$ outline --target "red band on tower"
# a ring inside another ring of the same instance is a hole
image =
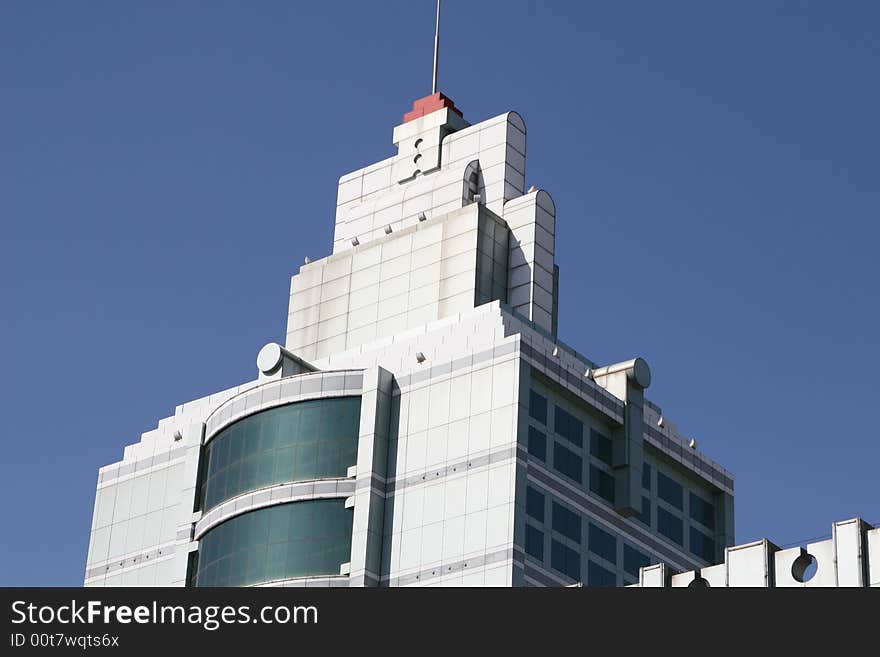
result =
[[[455,107],[453,101],[439,92],[414,101],[412,110],[404,115],[403,122],[405,123],[422,117],[433,112],[446,108],[450,109],[460,116],[463,116],[460,110]]]

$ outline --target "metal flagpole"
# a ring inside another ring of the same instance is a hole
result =
[[[432,91],[432,95],[437,93],[438,67],[439,45],[440,10],[440,0],[437,0],[436,21],[434,47],[433,76]]]

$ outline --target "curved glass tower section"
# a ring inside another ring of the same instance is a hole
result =
[[[357,462],[361,396],[341,396],[304,400],[257,411],[233,422],[213,435],[205,445],[200,480],[200,507],[204,518],[221,513],[201,538],[193,581],[196,586],[247,586],[295,578],[340,575],[340,565],[350,561],[353,514],[338,490],[330,498],[318,488],[346,478],[348,469]],[[274,496],[280,491],[295,488],[299,493],[278,500]],[[266,498],[257,503],[253,495]]]
[[[201,540],[195,586],[246,586],[279,580],[318,575],[338,575],[340,565],[350,559],[352,528],[352,510],[345,508],[343,499],[318,499],[259,508],[234,517],[211,529]]]
[[[356,463],[361,398],[357,397],[338,397],[299,402],[277,407],[250,415],[226,427],[207,443],[204,456],[205,467],[201,490],[201,510],[206,511],[235,496],[267,486],[297,481],[346,476],[347,468]]]

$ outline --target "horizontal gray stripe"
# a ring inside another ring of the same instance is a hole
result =
[[[552,573],[532,562],[525,561],[522,568],[524,575],[546,587],[563,587],[574,582],[571,580]]]
[[[179,447],[165,451],[148,458],[126,463],[124,460],[112,465],[108,466],[99,473],[98,485],[104,484],[127,475],[154,467],[166,464],[177,459],[185,456],[187,447]]]
[[[418,572],[400,576],[383,576],[383,582],[387,582],[386,586],[395,587],[404,586],[416,583],[423,583],[427,581],[448,575],[463,572],[513,559],[513,548],[507,547],[496,551],[466,559],[461,559],[450,562],[442,563],[434,567],[426,568]]]
[[[453,463],[440,465],[418,472],[405,478],[395,478],[385,485],[386,494],[390,496],[403,489],[437,481],[462,473],[468,470],[491,465],[516,458],[516,445],[498,448],[480,456],[462,459]]]
[[[348,576],[330,576],[326,577],[308,577],[274,581],[249,585],[254,588],[273,588],[277,587],[294,588],[322,588],[349,587],[350,583]]]
[[[350,587],[379,587],[381,584],[379,575],[372,571],[365,569],[363,569],[356,572],[349,573]]]
[[[356,481],[355,490],[359,492],[364,490],[369,489],[383,497],[385,496],[386,486],[386,480],[381,476],[371,473],[370,477],[364,476],[357,477]]]
[[[266,487],[237,496],[213,508],[201,517],[195,526],[194,537],[199,539],[212,528],[231,518],[256,509],[292,502],[297,502],[317,499],[346,498],[355,493],[355,480],[342,478],[284,484]]]
[[[355,372],[346,370],[338,372],[321,372],[284,378],[261,385],[229,400],[213,411],[206,423],[204,444],[208,444],[221,430],[248,416],[277,407],[297,402],[362,394],[362,369]],[[350,382],[353,386],[355,382],[361,382],[357,389],[344,387]],[[277,388],[277,397],[273,391]]]
[[[294,394],[319,394],[323,390],[338,390],[346,388],[345,377],[350,377],[351,388],[362,388],[363,369],[351,369],[347,370],[329,370],[312,372],[265,381],[236,394],[221,403],[208,414],[204,421],[209,431],[214,431],[218,422],[222,421],[217,417],[231,406],[240,405],[240,409],[233,409],[230,413],[235,414],[246,408],[254,407],[259,405],[265,392],[270,392],[273,388],[285,385]],[[325,388],[323,379],[328,379],[328,384]],[[336,382],[336,378],[342,378],[342,383]]]
[[[85,580],[100,576],[109,575],[129,567],[140,565],[147,565],[159,559],[167,558],[174,555],[176,549],[172,546],[157,548],[145,551],[141,553],[86,570],[85,576]]]
[[[399,395],[401,391],[406,390],[416,385],[439,377],[511,354],[516,353],[517,345],[515,341],[510,341],[496,347],[490,348],[449,361],[428,367],[414,373],[394,378],[398,388],[393,394]]]
[[[604,413],[622,422],[624,404],[618,399],[596,384],[590,379],[584,376],[582,372],[576,374],[561,366],[558,359],[546,353],[538,351],[534,346],[523,340],[520,345],[521,354],[531,365],[547,376],[555,377],[563,386],[576,393],[585,401]]]
[[[369,489],[381,496],[387,496],[410,487],[429,483],[471,469],[484,466],[497,464],[516,457],[517,445],[499,447],[477,457],[463,458],[452,463],[446,463],[418,471],[405,477],[393,477],[386,479],[372,472],[369,477],[361,476],[356,479],[356,491],[361,491]]]

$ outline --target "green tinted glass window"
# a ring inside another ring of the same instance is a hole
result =
[[[200,541],[196,586],[247,586],[282,579],[318,575],[338,575],[341,564],[350,560],[352,525],[352,510],[344,508],[344,499],[330,499],[290,503],[254,510],[232,518],[209,531]]]
[[[203,473],[201,483],[201,509],[205,511],[234,496],[263,487],[295,481],[346,476],[348,468],[356,463],[361,397],[339,397],[301,402],[270,409],[244,418],[225,428],[212,439],[205,448]]]

